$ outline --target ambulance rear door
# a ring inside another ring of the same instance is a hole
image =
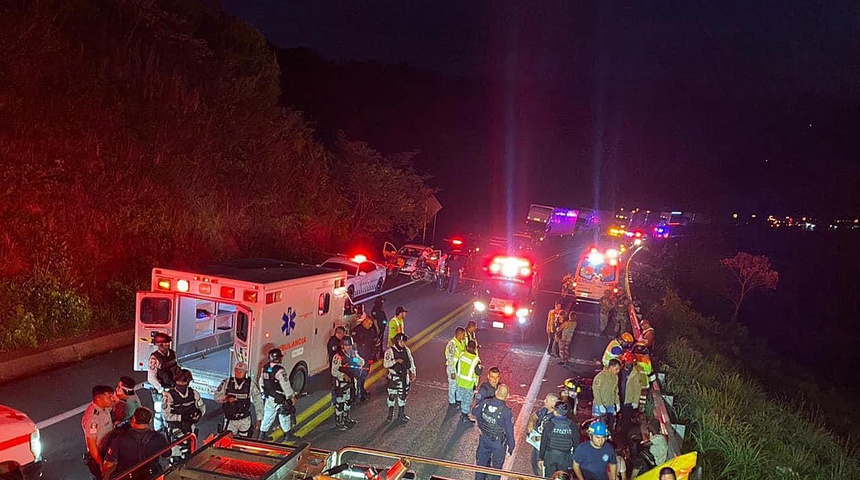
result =
[[[176,317],[176,299],[174,294],[170,293],[140,292],[136,296],[136,312],[134,348],[134,371],[146,371],[148,367],[148,360],[155,347],[152,343],[152,338],[158,331],[174,337]]]

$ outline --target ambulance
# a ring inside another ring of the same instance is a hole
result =
[[[619,281],[621,277],[622,252],[614,248],[602,249],[593,245],[581,255],[574,273],[572,287],[576,302],[598,303],[606,290],[617,293]]]
[[[522,340],[533,315],[536,283],[535,264],[528,258],[516,256],[497,255],[491,257],[483,269],[485,273],[484,279],[476,288],[476,294],[471,315],[481,328],[490,328],[519,333]]]
[[[40,433],[34,422],[25,414],[10,407],[0,405],[0,478],[28,479],[41,477],[42,463]]]
[[[134,371],[147,371],[149,358],[155,347],[150,340],[156,333],[163,332],[173,337],[173,345],[180,366],[191,371],[193,376],[192,386],[205,398],[212,399],[219,383],[232,374],[234,365],[241,361],[248,364],[252,378],[256,379],[267,360],[268,350],[279,347],[284,353],[283,363],[294,390],[299,393],[305,388],[309,376],[327,368],[326,342],[338,326],[349,327],[344,312],[344,304],[347,298],[347,272],[314,266],[266,259],[251,259],[188,270],[153,268],[150,290],[137,292],[135,334]]]

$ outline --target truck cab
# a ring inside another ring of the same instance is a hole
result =
[[[134,362],[134,371],[147,371],[149,355],[156,349],[151,340],[159,331],[171,336],[180,366],[191,371],[194,378],[191,384],[204,398],[212,399],[219,383],[230,375],[236,362],[243,361],[249,365],[249,376],[256,379],[267,360],[267,351],[278,347],[285,353],[283,362],[294,390],[300,393],[305,387],[309,376],[327,368],[326,343],[336,327],[345,324],[344,305],[347,297],[345,272],[308,265],[273,260],[253,259],[190,269],[153,268],[150,290],[137,292]]]
[[[35,478],[40,478],[42,466],[40,433],[34,422],[25,414],[10,407],[0,405],[0,478],[30,479]]]
[[[534,308],[534,295],[535,267],[530,259],[524,257],[506,256],[493,256],[484,269],[484,277],[477,288],[473,307],[472,316],[482,328],[498,329],[520,334],[521,340],[525,335],[525,331],[532,319]]]

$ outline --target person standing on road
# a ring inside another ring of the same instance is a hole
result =
[[[527,443],[532,446],[531,464],[534,475],[540,477],[545,476],[541,466],[537,465],[540,458],[540,446],[543,430],[546,422],[555,412],[555,406],[560,400],[558,395],[550,392],[545,398],[543,407],[536,412],[532,413],[527,423]]]
[[[334,334],[328,339],[327,344],[328,362],[330,367],[332,360],[333,356],[340,351],[341,341],[345,337],[346,333],[346,329],[342,326],[338,326],[335,330]]]
[[[571,311],[560,325],[557,331],[557,338],[560,360],[557,364],[561,365],[565,365],[568,361],[570,357],[569,354],[570,345],[572,341],[572,338],[577,327],[577,319],[576,312]]]
[[[175,385],[174,377],[181,369],[177,361],[176,353],[170,347],[173,338],[163,332],[157,332],[152,339],[152,343],[158,348],[149,356],[147,380],[154,390],[152,395],[154,411],[154,430],[161,431],[165,428],[163,417],[163,400],[165,392]]]
[[[175,386],[164,396],[164,418],[169,430],[169,438],[176,440],[187,434],[192,433],[194,427],[206,412],[205,405],[198,392],[188,385],[193,380],[192,373],[186,369],[182,369],[175,377]]]
[[[606,289],[599,301],[599,331],[605,335],[610,316],[610,312],[615,308],[616,304],[612,290]]]
[[[437,290],[443,290],[445,287],[446,273],[448,254],[442,254],[437,264],[436,272],[437,276]]]
[[[593,393],[592,416],[604,422],[610,430],[614,430],[614,424],[616,415],[620,410],[619,387],[619,382],[618,375],[621,369],[621,363],[616,359],[611,359],[606,367],[594,377],[592,387]]]
[[[356,385],[358,401],[364,402],[368,400],[369,396],[365,386],[371,366],[377,358],[377,354],[379,343],[379,336],[372,317],[365,317],[362,323],[353,332],[353,340],[358,354],[364,361],[364,365],[357,372]]]
[[[398,306],[394,317],[389,321],[388,330],[388,348],[395,346],[395,337],[397,334],[401,334],[405,335],[405,319],[407,315],[407,310],[402,306]]]
[[[113,408],[113,422],[117,425],[130,420],[136,409],[141,406],[140,400],[135,391],[136,381],[130,377],[126,376],[122,376],[115,390],[115,394],[117,401]]]
[[[575,449],[573,456],[573,469],[577,480],[615,480],[617,476],[617,463],[615,450],[606,443],[608,432],[606,425],[600,421],[594,421],[588,428],[589,441],[581,444]]]
[[[388,332],[388,317],[384,309],[385,297],[377,297],[371,310],[371,316],[374,319],[379,336],[380,343],[379,346],[379,350],[377,358],[381,358],[383,357],[387,342],[387,338],[385,338]]]
[[[496,396],[479,402],[472,411],[473,416],[477,419],[480,435],[476,455],[476,462],[478,466],[489,467],[501,469],[505,459],[505,449],[508,455],[512,455],[516,444],[513,429],[513,415],[506,402],[509,393],[508,388],[505,384],[500,384],[496,390]],[[500,476],[477,472],[474,480],[499,480]]]
[[[568,409],[566,402],[556,402],[553,415],[546,421],[541,438],[538,466],[543,472],[555,472],[561,470],[568,470],[571,466],[571,456],[579,435],[578,430],[567,417]]]
[[[108,479],[116,472],[120,474],[127,471],[146,459],[166,449],[168,444],[164,435],[149,428],[149,424],[154,414],[148,409],[140,406],[132,412],[130,428],[122,432],[113,439],[108,447],[104,462],[104,479]],[[121,477],[125,480],[146,480],[163,471],[157,459],[139,468],[132,475]],[[170,450],[166,450],[162,456],[166,457],[170,456]]]
[[[626,380],[626,386],[624,390],[624,401],[622,406],[620,428],[621,438],[627,438],[627,433],[634,423],[633,418],[638,414],[643,395],[643,390],[649,387],[649,383],[648,378],[638,363],[634,363],[631,371]]]
[[[341,350],[332,358],[331,373],[333,380],[333,389],[332,396],[335,400],[335,425],[338,430],[344,431],[358,423],[349,417],[350,412],[353,386],[357,379],[357,373],[364,365],[364,360],[353,351],[353,341],[351,337],[345,337],[341,343]]]
[[[84,457],[85,463],[93,477],[100,480],[103,474],[103,456],[106,445],[104,441],[114,428],[113,417],[112,413],[114,389],[104,385],[98,385],[92,388],[92,401],[85,410],[81,423],[85,438],[86,450]]]
[[[471,341],[475,342],[476,348],[476,354],[480,348],[480,344],[478,340],[476,335],[477,329],[477,322],[473,320],[469,320],[465,329],[466,334],[465,341],[467,345]]]
[[[448,386],[448,397],[449,407],[453,407],[457,405],[457,382],[456,367],[457,361],[460,356],[465,350],[466,346],[464,342],[466,334],[464,327],[456,327],[454,337],[448,343],[445,349],[446,371]]]
[[[554,309],[548,311],[546,329],[548,340],[546,353],[552,356],[555,356],[556,346],[556,318],[563,311],[561,302],[556,301]]]
[[[256,430],[260,429],[263,413],[263,402],[259,387],[254,384],[253,380],[247,377],[248,367],[245,362],[237,362],[234,368],[234,375],[222,381],[215,393],[215,401],[223,405],[222,409],[225,417],[224,430],[228,430],[241,437],[252,438],[255,431],[251,416],[253,406],[256,422]]]
[[[475,342],[471,341],[467,343],[466,351],[461,354],[457,361],[456,372],[457,370],[457,396],[460,402],[461,410],[461,421],[474,423],[474,421],[469,416],[475,391],[480,375],[480,359],[476,352],[477,348]]]
[[[406,335],[398,332],[393,339],[393,346],[386,350],[384,358],[383,365],[388,371],[388,397],[387,401],[388,411],[387,421],[391,422],[394,418],[394,405],[398,405],[398,419],[403,422],[407,422],[411,419],[405,413],[406,401],[411,384],[416,379],[416,368],[412,352],[406,345],[408,339]]]
[[[461,255],[453,255],[447,260],[448,265],[449,277],[447,292],[450,294],[456,293],[458,284],[461,276],[461,271],[463,267],[462,259]]]
[[[283,354],[279,348],[273,348],[267,353],[268,362],[262,371],[258,384],[264,395],[263,410],[263,416],[259,434],[261,439],[266,439],[269,431],[277,418],[280,427],[284,432],[287,438],[296,439],[295,435],[291,433],[292,423],[292,415],[296,410],[296,396],[288,378],[286,371],[282,365]]]
[[[500,382],[500,377],[501,373],[498,367],[494,366],[489,369],[487,380],[479,386],[476,401],[480,401],[494,397],[497,388]]]

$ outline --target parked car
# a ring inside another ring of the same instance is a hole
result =
[[[40,434],[34,422],[25,414],[12,408],[0,405],[0,478],[28,479],[41,477],[41,470],[42,466]]]
[[[331,257],[321,264],[320,267],[344,271],[347,273],[347,293],[351,299],[363,295],[381,292],[386,278],[386,267],[369,260],[363,255],[356,255],[355,257],[349,258],[343,256]]]
[[[422,252],[429,248],[434,251],[426,261],[425,265],[432,270],[436,269],[439,260],[441,256],[441,251],[424,245],[416,244],[407,244],[402,246],[398,249],[389,242],[385,242],[383,249],[383,255],[389,265],[395,270],[402,274],[411,276],[419,265]]]

